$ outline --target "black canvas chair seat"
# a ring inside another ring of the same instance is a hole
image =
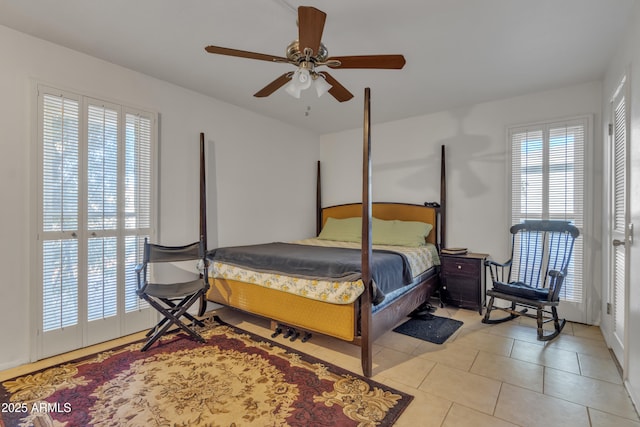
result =
[[[503,264],[488,259],[485,263],[490,272],[493,287],[487,290],[488,301],[483,323],[499,323],[514,319],[522,315],[537,319],[537,339],[543,341],[550,340],[559,335],[566,323],[565,319],[560,319],[557,310],[560,300],[562,286],[568,274],[574,243],[579,234],[578,229],[566,221],[540,220],[528,220],[511,227],[510,231],[512,235],[511,258]],[[491,318],[491,314],[495,309],[509,313],[507,317]],[[543,325],[548,322],[554,322],[554,332],[545,334]],[[496,299],[508,301],[507,306],[494,304]],[[535,314],[528,313],[529,308],[535,310]]]
[[[194,339],[201,342],[206,341],[195,331],[195,326],[205,326],[202,322],[188,313],[188,309],[205,294],[208,289],[208,262],[206,258],[206,252],[203,240],[182,246],[167,246],[151,244],[145,239],[143,262],[136,267],[138,286],[137,293],[139,297],[145,300],[160,313],[164,316],[147,334],[148,339],[141,351],[145,351],[174,325],[181,329]],[[204,270],[200,273],[193,271],[194,279],[189,281],[165,283],[154,273],[154,282],[148,281],[151,274],[149,270],[151,265],[161,263],[183,262],[184,261],[198,261]],[[184,323],[182,318],[187,319],[191,324]]]
[[[187,282],[172,284],[157,284],[149,283],[145,291],[147,295],[159,298],[169,298],[184,297],[197,292],[203,287],[202,280],[201,278]]]

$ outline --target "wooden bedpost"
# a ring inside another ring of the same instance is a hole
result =
[[[446,235],[446,178],[445,167],[445,145],[441,145],[441,174],[440,205],[440,228],[441,226],[440,237],[441,241],[439,243],[441,249],[446,247],[445,243]]]
[[[317,162],[317,178],[316,199],[316,237],[320,234],[322,226],[322,213],[321,190],[321,164],[319,160]]]
[[[199,233],[204,242],[205,249],[208,249],[207,245],[206,202],[206,173],[205,142],[205,138],[204,133],[200,133],[200,212]]]
[[[204,133],[200,132],[200,188],[199,231],[199,238],[203,239],[205,250],[208,250],[207,241],[206,206],[206,177],[205,170],[206,172],[205,143],[205,138]],[[198,314],[200,317],[204,314],[207,304],[204,294],[200,299],[200,304]]]
[[[372,322],[372,277],[371,273],[372,241],[371,237],[372,231],[371,220],[371,212],[372,208],[371,197],[371,148],[370,144],[371,140],[370,129],[370,88],[365,88],[364,99],[364,130],[363,153],[362,188],[362,279],[365,288],[361,298],[361,361],[363,373],[366,377],[372,377],[372,350],[373,340],[371,328]]]

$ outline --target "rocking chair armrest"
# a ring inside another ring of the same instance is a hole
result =
[[[559,277],[565,278],[565,273],[562,272],[557,270],[549,270],[548,274],[552,277],[557,279]]]
[[[508,280],[510,268],[512,261],[510,260],[504,263],[500,263],[492,260],[486,260],[484,263],[485,267],[489,269],[489,272],[492,282],[501,281],[507,282]]]
[[[509,260],[503,263],[501,263],[491,260],[487,259],[489,260],[485,260],[484,265],[486,267],[488,267],[492,275],[495,274],[493,273],[498,274],[498,272],[504,272],[511,265],[512,261],[513,260]]]
[[[489,259],[485,261],[485,266],[492,267],[508,267],[511,263],[512,262],[511,260],[507,261],[504,263],[499,263],[495,261]]]
[[[556,270],[549,270],[548,274],[551,278],[549,285],[549,301],[557,301],[559,297],[559,293],[565,278],[566,274],[560,271]]]

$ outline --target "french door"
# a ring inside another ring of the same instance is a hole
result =
[[[155,146],[155,115],[115,104],[41,86],[38,90],[38,230],[34,294],[38,296],[34,316],[37,331],[33,357],[37,359],[111,339],[146,328],[152,324],[155,314],[139,300],[136,294],[135,266],[141,259],[144,238],[152,234]]]

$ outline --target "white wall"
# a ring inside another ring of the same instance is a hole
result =
[[[32,137],[35,130],[33,122],[35,104],[33,82],[40,81],[56,87],[116,101],[160,113],[160,210],[159,233],[162,242],[168,244],[197,239],[198,225],[199,133],[204,132],[209,146],[215,146],[216,182],[212,194],[217,194],[218,222],[214,221],[215,213],[210,213],[209,230],[221,243],[230,244],[307,237],[315,231],[315,163],[318,158],[318,136],[158,80],[0,26],[0,91],[2,98],[0,105],[0,189],[2,204],[0,216],[0,299],[2,306],[0,313],[0,370],[26,362],[30,354],[30,271],[32,224],[29,219],[33,212],[32,195],[38,183],[33,182]],[[215,238],[208,245],[213,248],[218,243]]]
[[[375,122],[375,106],[385,100],[375,98],[375,88],[372,88],[372,180],[374,201],[395,201],[417,203],[439,200],[440,146],[446,145],[447,191],[447,246],[468,247],[471,251],[489,253],[495,260],[504,261],[508,258],[508,221],[507,166],[508,156],[506,136],[506,127],[521,124],[588,114],[593,114],[596,129],[600,129],[601,83],[595,82],[530,95],[480,104],[464,108],[380,124]],[[323,169],[323,205],[329,205],[357,201],[361,199],[361,148],[363,136],[360,129],[321,136],[320,156]],[[595,229],[586,230],[584,238],[592,240],[595,252],[588,255],[595,260],[600,260],[599,225],[601,219],[599,209],[592,209],[596,217]],[[589,322],[597,322],[600,308],[600,283],[593,287],[593,297],[589,302]],[[589,262],[591,271],[586,274],[586,278],[599,277],[600,267],[599,262]],[[601,179],[601,164],[587,166],[598,183]],[[592,207],[601,206],[601,199],[597,196],[592,199]],[[596,151],[601,145],[601,134],[595,134]],[[600,186],[595,186],[596,195],[601,193]]]
[[[628,304],[628,341],[626,345],[627,367],[627,388],[636,406],[640,405],[640,334],[637,329],[640,324],[640,178],[640,2],[636,2],[633,16],[631,18],[630,30],[607,71],[603,86],[603,111],[608,112],[609,108],[608,101],[623,75],[629,70],[631,98],[626,102],[631,114],[631,132],[629,136],[630,150],[630,199],[631,223],[635,224],[635,242],[630,248],[629,292],[627,296]],[[609,325],[612,320],[608,319]]]

